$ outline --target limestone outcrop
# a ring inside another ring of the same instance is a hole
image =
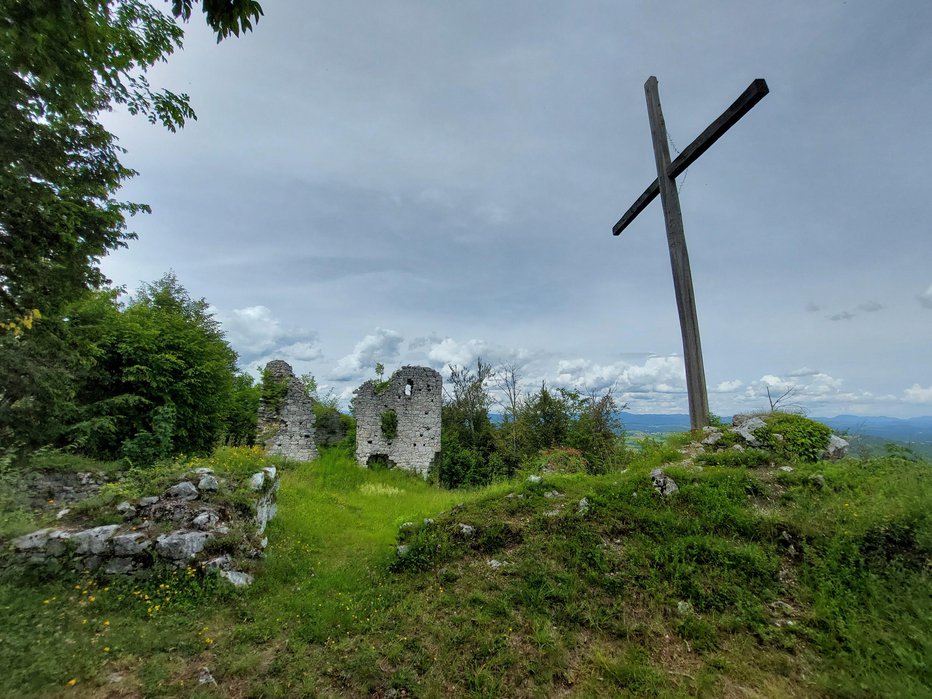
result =
[[[379,463],[408,470],[425,477],[439,455],[441,446],[442,376],[436,371],[428,367],[404,366],[393,374],[386,382],[367,381],[355,393],[355,415],[357,422],[357,440],[356,459],[361,466],[370,466]]]
[[[266,365],[264,381],[271,381],[273,390],[267,392],[259,406],[258,432],[268,454],[273,454],[300,461],[312,461],[318,456],[315,440],[315,419],[312,401],[300,380],[296,378],[290,365],[282,360],[272,360]]]

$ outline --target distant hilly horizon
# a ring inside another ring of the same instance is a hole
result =
[[[896,418],[884,416],[863,416],[843,414],[832,417],[811,416],[812,418],[829,426],[837,433],[844,433],[899,442],[916,442],[932,444],[932,416],[924,416],[909,418]],[[619,415],[625,431],[653,434],[690,430],[690,422],[688,414],[666,414],[632,413],[623,410]],[[499,423],[502,419],[502,414],[492,414],[492,420]]]
[[[932,416],[924,416],[909,418],[896,418],[884,416],[863,416],[843,414],[832,417],[812,416],[812,418],[829,426],[835,431],[902,442],[932,442]],[[622,411],[619,416],[626,430],[632,432],[656,433],[688,430],[690,426],[689,416],[685,414],[641,414]]]

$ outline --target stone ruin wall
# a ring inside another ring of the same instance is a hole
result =
[[[375,390],[379,382],[367,381],[355,393],[355,415],[357,422],[357,442],[356,459],[361,466],[370,466],[370,460],[387,459],[395,466],[417,473],[425,478],[439,455],[441,443],[442,376],[436,371],[427,367],[404,366],[392,375],[386,388],[377,394]],[[382,432],[382,412],[393,409],[397,416],[397,436],[389,441]]]
[[[265,369],[274,380],[287,383],[287,391],[279,406],[269,405],[265,400],[260,403],[258,417],[258,433],[268,454],[282,455],[287,458],[302,461],[311,461],[318,457],[315,441],[315,416],[312,408],[313,404],[300,380],[295,377],[291,365],[281,360],[272,360],[267,364]]]

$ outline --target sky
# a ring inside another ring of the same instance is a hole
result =
[[[151,84],[188,94],[199,119],[175,134],[116,110],[103,119],[127,150],[123,162],[141,173],[120,192],[124,199],[151,204],[153,213],[130,221],[139,239],[102,260],[103,272],[130,291],[172,269],[193,296],[207,298],[247,371],[279,357],[346,401],[381,361],[389,372],[403,365],[514,365],[527,391],[541,384],[613,394],[634,413],[682,413],[687,407],[682,346],[660,200],[653,202],[619,238],[611,227],[656,176],[643,84],[656,75],[673,155],[683,149],[756,78],[765,78],[771,92],[678,179],[712,412],[721,415],[767,407],[767,395],[795,389],[794,404],[813,415],[857,414],[905,417],[932,414],[932,173],[922,166],[932,162],[932,4],[925,0],[645,1],[300,2],[267,0],[255,32],[217,44],[200,18],[186,26],[185,47],[149,73]]]

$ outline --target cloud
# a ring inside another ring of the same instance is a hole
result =
[[[822,307],[813,302],[809,302],[806,307],[806,311],[811,313],[820,311]]]
[[[249,372],[254,372],[257,366],[263,366],[272,359],[283,359],[293,366],[314,361],[323,357],[323,352],[318,341],[317,333],[285,328],[268,307],[259,305],[223,311],[214,308],[211,309],[222,327],[228,341],[241,357],[242,363]]]
[[[260,305],[226,311],[222,311],[212,308],[213,313],[222,326],[225,334],[231,345],[239,352],[246,355],[255,355],[271,349],[284,334],[281,324],[274,316],[270,308]]]
[[[524,349],[507,347],[491,343],[481,339],[472,339],[462,342],[449,337],[430,336],[417,338],[409,343],[408,351],[417,351],[412,361],[423,362],[445,373],[449,365],[471,368],[475,366],[478,359],[482,359],[484,363],[489,363],[494,368],[504,364],[523,366],[543,353],[532,353]]]
[[[917,294],[917,299],[922,306],[929,309],[932,309],[932,285],[930,285],[925,291],[918,295]]]
[[[613,388],[622,393],[682,393],[685,389],[685,372],[682,358],[675,355],[669,356],[650,356],[641,364],[624,362],[602,365],[581,358],[559,361],[557,367],[557,382],[563,385],[578,389],[601,391]]]
[[[718,384],[716,388],[716,392],[724,393],[728,393],[735,392],[743,386],[743,382],[739,380],[732,380],[730,381],[724,381]]]
[[[331,378],[338,381],[346,381],[359,378],[364,374],[373,370],[377,362],[388,363],[397,358],[403,339],[400,334],[392,330],[377,327],[373,334],[368,335],[358,342],[351,353],[343,357],[338,361]]]
[[[434,334],[432,334],[427,336],[417,337],[409,341],[408,346],[408,351],[414,351],[425,347],[429,347],[434,344],[441,342],[443,338]]]
[[[275,352],[287,361],[291,360],[305,362],[310,362],[323,358],[323,352],[320,346],[315,342],[297,342],[292,344],[280,347]]]
[[[913,403],[932,403],[932,386],[924,388],[917,383],[904,391],[904,400]]]
[[[862,312],[871,313],[878,312],[886,307],[882,304],[874,300],[870,300],[857,305],[857,309]],[[846,310],[825,317],[832,321],[846,321],[851,320],[857,317],[858,313]],[[811,305],[807,310],[817,310],[817,307]]]
[[[808,367],[801,367],[801,368],[788,372],[787,375],[789,377],[803,377],[812,376],[818,374],[818,370],[812,369]]]
[[[463,367],[473,366],[480,357],[488,355],[489,347],[485,341],[472,339],[464,343],[457,342],[451,338],[446,338],[438,343],[432,345],[426,354],[432,366],[440,368],[452,365]]]

